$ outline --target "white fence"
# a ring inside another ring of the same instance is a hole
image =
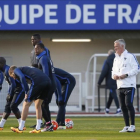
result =
[[[86,75],[85,79],[86,77],[86,95],[85,104],[86,112],[94,112],[95,108],[97,108],[97,99],[96,101],[97,97],[97,83],[100,72],[98,71],[97,70],[97,58],[101,57],[100,58],[100,59],[104,57],[106,60],[106,57],[109,55],[107,54],[94,54],[94,56],[93,54],[89,60],[87,67]],[[140,53],[134,53],[135,56],[140,56]],[[137,78],[137,81],[140,85],[140,78]],[[102,105],[104,106],[100,106],[103,108],[105,108],[105,105]],[[105,96],[100,96],[103,97]],[[100,70],[101,72],[101,69]],[[140,74],[139,75],[140,77]],[[135,95],[136,97],[136,94]]]

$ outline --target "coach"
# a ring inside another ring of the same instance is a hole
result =
[[[112,78],[115,80],[117,80],[117,87],[119,91],[119,96],[121,107],[122,110],[125,123],[125,127],[120,131],[118,132],[135,132],[135,111],[133,105],[133,101],[136,85],[136,75],[137,75],[140,68],[140,67],[136,58],[133,54],[129,53],[125,48],[125,44],[126,46],[124,39],[119,39],[114,42],[114,49],[116,53],[116,56],[113,63],[112,74]],[[129,123],[129,117],[131,121],[131,126]]]

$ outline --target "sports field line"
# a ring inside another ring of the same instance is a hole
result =
[[[121,114],[116,114],[118,115],[114,114],[67,114],[66,117],[117,117],[124,116]],[[28,117],[34,117],[37,115],[28,115]],[[52,113],[51,117],[55,117],[58,115],[53,115]],[[140,114],[135,114],[135,116],[140,116]],[[16,117],[14,115],[10,115],[10,117]],[[0,115],[1,118],[3,116],[1,115]]]

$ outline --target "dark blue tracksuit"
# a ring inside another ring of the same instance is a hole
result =
[[[10,77],[8,72],[10,67],[7,65],[5,65],[3,69],[3,74],[5,78],[5,79],[8,83],[9,85],[9,89],[8,94],[10,94],[11,98],[10,100],[6,102],[5,108],[4,112],[7,113],[7,117],[10,115],[11,111],[14,113],[18,120],[19,115],[17,116],[16,116],[18,112],[20,112],[18,108],[18,106],[23,100],[25,96],[23,89],[21,85],[18,80],[14,80],[14,79]]]
[[[111,78],[111,73],[113,65],[114,57],[115,59],[115,54],[112,54],[108,56],[107,59],[104,64],[102,69],[100,77],[99,76],[98,84],[101,85],[101,84],[105,77],[106,79],[106,88],[110,90],[109,99],[107,103],[106,108],[107,108],[109,109],[114,98],[115,103],[117,108],[119,108],[119,103],[116,91],[117,87],[116,81]]]
[[[46,51],[43,51],[43,52],[39,54],[36,58],[38,61],[38,68],[44,72],[42,73],[45,73],[50,79],[52,84],[51,93],[54,93],[56,89],[56,88],[55,73],[53,65],[50,60],[46,54]]]
[[[21,83],[24,89],[25,93],[26,95],[27,93],[27,99],[24,101],[30,102],[37,99],[42,99],[42,100],[46,99],[50,90],[51,81],[50,80],[48,76],[38,69],[33,67],[19,67],[14,70],[14,74],[15,74]],[[29,90],[28,84],[32,84],[31,85]]]
[[[56,86],[55,73],[54,69],[53,64],[46,54],[46,51],[41,52],[38,56],[37,54],[36,58],[38,61],[38,68],[42,70],[43,72],[44,73],[50,78],[51,82],[51,87],[50,92],[47,99],[43,101],[42,106],[42,115],[45,121],[47,122],[51,122],[51,118],[49,108],[49,104],[51,101],[53,93],[56,91]]]
[[[74,87],[75,87],[76,81],[74,77],[70,74],[63,70],[58,68],[55,68],[56,76],[60,82],[61,84],[61,92],[57,92],[57,90],[55,93],[56,97],[56,101],[58,104],[58,108],[59,108],[56,120],[57,121],[59,125],[64,125],[65,123],[65,118],[66,108],[67,102],[71,94]]]

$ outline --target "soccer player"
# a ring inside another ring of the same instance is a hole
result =
[[[20,124],[18,128],[12,128],[11,130],[18,133],[22,133],[23,132],[23,128],[25,124],[25,121],[27,117],[29,108],[33,101],[34,101],[36,110],[36,114],[37,124],[35,129],[29,132],[30,133],[39,133],[41,132],[40,125],[41,127],[41,122],[42,112],[41,105],[43,101],[43,100],[47,98],[48,94],[50,91],[51,82],[48,76],[45,74],[40,70],[36,68],[32,67],[21,67],[11,66],[9,70],[9,75],[15,79],[20,79],[18,80],[22,83],[25,93],[25,100],[23,104],[23,108],[21,118]],[[28,84],[32,84],[31,85],[29,90]]]
[[[44,45],[45,44],[39,43],[35,45],[35,50],[36,58],[38,61],[38,68],[44,72],[42,73],[45,73],[50,79],[52,84],[51,85],[50,94],[49,92],[48,99],[44,100],[42,106],[42,111],[43,109],[42,113],[43,111],[42,115],[45,121],[46,126],[42,131],[42,132],[47,131],[53,131],[53,126],[51,122],[51,118],[49,114],[46,113],[48,113],[45,108],[48,108],[48,103],[49,105],[48,101],[51,101],[53,93],[56,91],[56,84],[53,64],[51,60],[50,60],[46,54],[45,48]]]
[[[0,130],[3,130],[3,128],[8,118],[11,113],[11,111],[13,112],[16,117],[18,121],[19,124],[21,119],[21,114],[18,108],[18,105],[23,101],[25,94],[23,90],[22,86],[19,82],[18,80],[14,80],[14,79],[10,77],[8,72],[10,67],[7,64],[6,66],[6,61],[4,57],[0,57],[0,69],[3,73],[3,74],[1,73],[1,77],[0,81],[3,81],[3,77],[2,75],[4,75],[5,79],[9,85],[9,92],[6,99],[7,100],[3,114],[2,118],[0,122]],[[24,129],[26,129],[25,126]]]
[[[66,106],[69,98],[75,86],[76,82],[75,78],[72,75],[65,71],[61,69],[57,68],[56,70],[55,68],[56,73],[56,77],[57,77],[61,84],[61,91],[57,90],[55,93],[56,97],[56,103],[58,106],[58,112],[56,120],[58,124],[59,128],[58,126],[58,129],[66,129],[65,122]]]
[[[66,71],[66,73],[62,70],[54,67],[55,75],[57,77],[56,80],[57,84],[57,94],[61,95],[61,91],[60,87],[61,89],[60,85],[61,87],[60,83],[65,83],[64,85],[67,87],[69,88],[63,88],[66,90],[71,92],[68,93],[72,92],[72,89],[74,88],[75,84],[76,82],[74,77],[68,73]],[[31,60],[31,65],[35,67],[38,67],[38,60],[36,58],[35,51],[35,47],[31,52],[31,58],[30,56]],[[34,34],[31,38],[31,42],[34,47],[37,43],[39,43],[43,42],[41,40],[41,38],[39,34]],[[45,48],[46,54],[51,61],[51,59],[50,52],[48,48],[46,46]],[[48,107],[45,107],[45,108],[47,112],[47,114],[50,114],[49,108],[49,104],[51,101],[51,97],[48,101]],[[74,85],[73,87],[70,86],[69,87],[69,82],[66,81],[68,81],[68,77],[72,77],[70,83],[72,85]],[[61,80],[59,81],[57,80],[57,78],[59,79]],[[61,113],[60,116],[61,118]]]

